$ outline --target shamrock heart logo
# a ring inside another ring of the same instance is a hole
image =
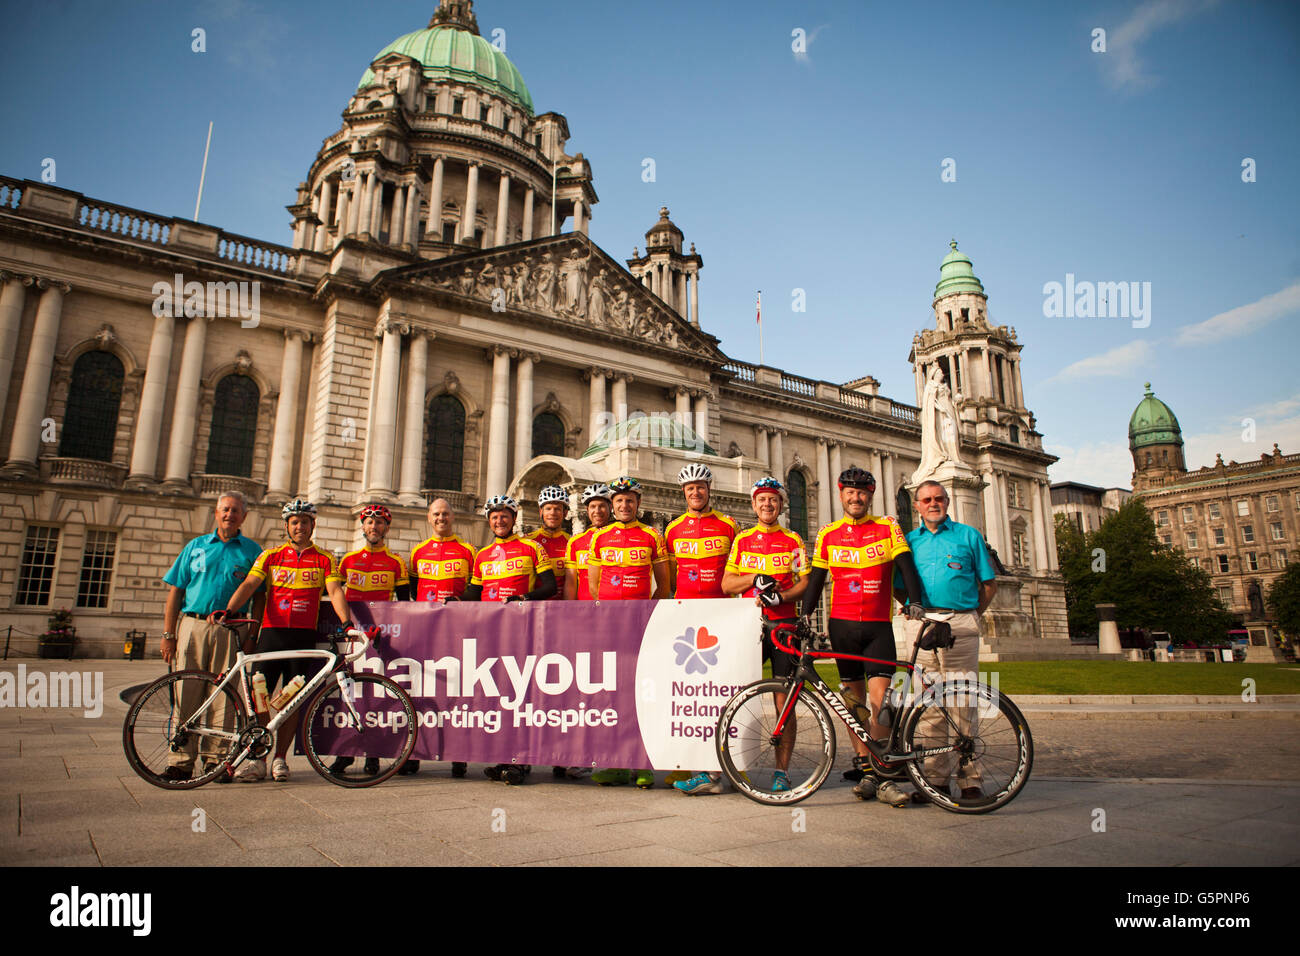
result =
[[[713,647],[718,643],[718,638],[710,633],[705,627],[700,627],[697,632],[695,642],[697,650],[703,651]]]
[[[680,666],[685,665],[686,674],[705,674],[708,668],[717,664],[718,656],[718,638],[702,627],[697,630],[688,626],[683,634],[679,635],[673,646],[676,653],[676,664]]]

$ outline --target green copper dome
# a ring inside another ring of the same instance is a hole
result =
[[[716,456],[717,452],[707,445],[693,429],[665,415],[638,415],[606,427],[581,457],[588,458],[606,450],[613,445],[622,443],[694,451]]]
[[[985,291],[980,281],[974,274],[971,260],[964,254],[957,250],[957,240],[950,241],[950,253],[942,260],[940,270],[941,275],[934,294],[935,299],[957,292],[973,292],[984,295]]]
[[[383,48],[371,61],[394,52],[412,57],[422,65],[424,75],[427,79],[465,83],[478,86],[501,96],[533,114],[533,102],[521,75],[506,55],[464,24],[453,20],[449,22],[431,23],[429,27],[401,36]],[[357,88],[362,89],[374,83],[374,72],[367,68]]]
[[[1136,450],[1145,446],[1161,444],[1173,444],[1182,445],[1181,429],[1174,413],[1165,403],[1155,397],[1149,382],[1145,384],[1145,394],[1132,415],[1129,426],[1130,450]]]

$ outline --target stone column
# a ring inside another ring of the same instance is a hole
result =
[[[479,167],[477,163],[469,163],[468,170],[465,205],[463,210],[460,234],[460,242],[466,242],[474,237],[476,228],[475,222],[476,218]],[[489,496],[496,494],[504,494],[504,489],[496,491],[487,491]]]
[[[430,204],[426,228],[426,237],[434,241],[442,241],[442,219],[444,162],[440,157],[435,159],[430,194]]]
[[[369,231],[371,219],[371,210],[373,202],[373,184],[375,177],[374,171],[367,170],[359,175],[359,183],[357,199],[356,222],[354,232],[359,233]]]
[[[694,402],[694,429],[701,441],[707,443],[709,439],[709,395],[707,391],[696,396]]]
[[[318,216],[320,223],[316,230],[314,250],[320,252],[325,252],[329,249],[328,234],[331,223],[330,217],[331,213],[332,183],[327,179],[321,183],[320,198]]]
[[[493,245],[498,246],[505,245],[508,241],[508,221],[510,176],[503,171],[500,175],[497,202],[495,231]]]
[[[533,186],[529,186],[526,191],[524,200],[523,221],[522,225],[523,241],[530,241],[533,237],[533,211],[535,195]]]
[[[298,401],[305,343],[311,340],[310,334],[295,329],[285,329],[284,342],[267,489],[266,500],[274,502],[289,498],[297,490],[291,487],[297,422],[299,412]]]
[[[894,453],[886,451],[881,451],[881,473],[879,477],[879,484],[883,497],[881,514],[895,515],[897,510],[896,499],[895,479],[894,472],[895,468]]]
[[[1012,549],[1013,543],[1010,528],[1010,523],[1006,481],[1006,473],[1002,470],[996,470],[994,474],[997,480],[997,492],[998,508],[996,518],[1000,525],[1002,538],[1008,549]],[[1011,565],[1019,565],[1013,554]]]
[[[1040,574],[1047,572],[1049,564],[1046,545],[1046,530],[1042,514],[1042,500],[1039,491],[1039,483],[1036,478],[1025,482],[1030,485],[1029,492],[1031,513],[1032,531],[1035,558],[1034,571]]]
[[[786,480],[786,463],[783,450],[783,437],[786,433],[786,429],[774,428],[771,433],[771,440],[770,444],[771,452],[768,465],[772,475],[780,480],[784,484]]]
[[[627,398],[627,385],[630,377],[623,373],[614,373],[610,390],[610,409],[616,421],[625,421],[628,415]]]
[[[506,493],[508,476],[507,472],[509,449],[509,380],[511,357],[508,350],[500,345],[492,350],[493,366],[488,439],[489,443],[487,461],[485,495],[489,497]]]
[[[9,384],[12,379],[15,356],[25,300],[25,288],[34,281],[29,277],[21,277],[13,273],[0,271],[0,384],[0,421],[4,420]]]
[[[1050,486],[1047,480],[1037,480],[1040,506],[1044,528],[1044,545],[1047,555],[1047,570],[1055,572],[1059,569],[1059,560],[1054,538],[1054,522],[1050,499]]]
[[[869,453],[869,469],[877,483],[877,488],[872,497],[871,509],[873,514],[882,515],[887,513],[884,503],[882,459],[879,451],[874,450]]]
[[[402,504],[415,506],[423,503],[420,488],[422,481],[423,447],[425,412],[425,394],[427,390],[427,369],[428,341],[434,337],[434,333],[413,328],[409,348],[409,371],[406,389],[406,409],[403,436],[399,488],[399,500]]]
[[[753,428],[755,436],[755,456],[766,468],[768,464],[768,436],[766,426],[755,424]]]
[[[684,386],[678,386],[675,390],[675,414],[679,423],[685,425],[693,425],[690,390]]]
[[[383,220],[385,189],[385,182],[377,174],[372,177],[371,185],[372,193],[370,226],[368,231],[373,240],[378,241],[382,228]]]
[[[41,423],[46,410],[64,297],[71,288],[66,284],[38,278],[35,284],[43,292],[38,304],[14,422],[6,471],[17,476],[34,476],[37,472],[37,461],[40,448]]]
[[[419,195],[418,185],[414,182],[406,185],[407,197],[406,211],[403,229],[403,243],[415,249],[418,245],[419,238],[418,233]]]
[[[212,319],[202,316],[189,319],[186,329],[173,409],[164,490],[179,494],[192,494],[191,477],[194,439],[197,428],[198,399],[208,325]]]
[[[1002,524],[998,518],[999,508],[998,492],[994,473],[991,469],[983,475],[986,485],[983,491],[983,503],[985,514],[984,526],[987,531],[988,541],[993,548],[998,551],[1000,557],[1006,558],[1008,543],[1002,538]]]
[[[699,311],[698,274],[692,271],[689,278],[690,286],[690,322],[695,327],[699,328]]]
[[[513,469],[517,474],[532,457],[533,391],[533,375],[534,363],[540,360],[540,356],[534,353],[523,353],[517,358],[514,440],[514,456]]]
[[[367,431],[369,459],[370,463],[367,494],[372,498],[385,499],[392,496],[394,483],[394,467],[402,343],[402,337],[409,330],[399,322],[384,318],[376,330],[376,337],[381,338],[379,380],[374,406],[371,410],[371,426]]]
[[[1016,358],[1010,365],[1011,369],[1012,387],[1015,397],[1015,404],[1017,408],[1025,408],[1021,376],[1020,359]]]
[[[404,228],[406,211],[405,196],[405,186],[396,183],[392,211],[392,215],[390,227],[389,245],[398,246],[405,242]]]
[[[828,441],[824,438],[816,438],[816,469],[818,485],[818,512],[817,519],[820,524],[824,525],[833,520],[832,511],[831,481],[828,457]]]
[[[348,234],[350,220],[352,213],[350,206],[352,191],[343,187],[341,182],[338,199],[337,228],[336,238],[339,242]]]
[[[136,421],[130,469],[126,484],[131,487],[152,484],[155,480],[163,411],[173,346],[174,320],[170,313],[156,316],[148,354],[144,381]],[[176,423],[172,426],[193,427],[192,422]]]
[[[586,375],[589,379],[589,426],[590,442],[595,444],[601,432],[608,424],[605,405],[605,373],[600,369],[593,367],[587,370]]]
[[[983,366],[987,390],[985,394],[986,397],[996,400],[996,392],[994,382],[994,377],[991,351],[986,340],[983,345]]]
[[[573,232],[580,232],[584,234],[587,232],[587,225],[584,214],[585,208],[582,199],[574,199],[574,210],[573,214],[574,224]]]
[[[831,489],[832,497],[838,497],[838,478],[842,471],[842,453],[845,443],[841,441],[832,441],[829,445],[829,474],[832,485]]]

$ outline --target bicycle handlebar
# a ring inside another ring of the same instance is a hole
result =
[[[374,639],[361,628],[353,628],[339,629],[351,639],[360,641],[360,645],[356,651],[344,655],[345,660],[350,663],[358,659],[364,655],[370,645],[374,643]],[[221,618],[214,623],[233,631],[245,625],[259,623],[254,619]],[[336,641],[336,635],[330,635],[332,643]]]

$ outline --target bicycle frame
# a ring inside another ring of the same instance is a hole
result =
[[[918,633],[910,660],[883,660],[848,654],[809,650],[805,644],[812,638],[810,634],[798,635],[798,625],[783,623],[771,627],[773,644],[781,651],[799,656],[795,673],[788,678],[786,700],[773,732],[773,737],[779,737],[802,692],[807,689],[840,718],[852,734],[867,747],[876,758],[882,762],[917,761],[957,750],[956,744],[897,753],[890,752],[900,749],[900,734],[917,702],[943,683],[921,671],[922,691],[895,713],[888,740],[883,744],[877,743],[858,719],[844,704],[839,694],[833,692],[816,671],[812,663],[814,658],[843,659],[891,665],[908,671],[909,684],[913,684],[917,670],[915,662],[920,650],[920,639],[925,629]],[[797,650],[780,642],[776,636],[776,631],[794,631],[801,639],[801,648]]]
[[[323,662],[319,670],[267,724],[265,730],[273,739],[276,732],[324,683],[332,675],[349,673],[347,665],[363,655],[371,640],[362,631],[349,630],[348,635],[361,638],[361,649],[346,655],[334,650],[324,650],[318,648],[245,654],[242,650],[237,652],[235,663],[221,675],[211,694],[177,731],[212,738],[238,743],[242,734],[201,727],[202,717],[238,675],[243,692],[241,696],[246,716],[256,722],[250,676],[254,664],[272,660],[320,658]],[[246,758],[251,749],[251,744],[232,759],[227,758],[227,768],[233,770]],[[360,718],[349,695],[343,693],[342,698],[359,724]],[[232,630],[239,626],[222,623]]]

